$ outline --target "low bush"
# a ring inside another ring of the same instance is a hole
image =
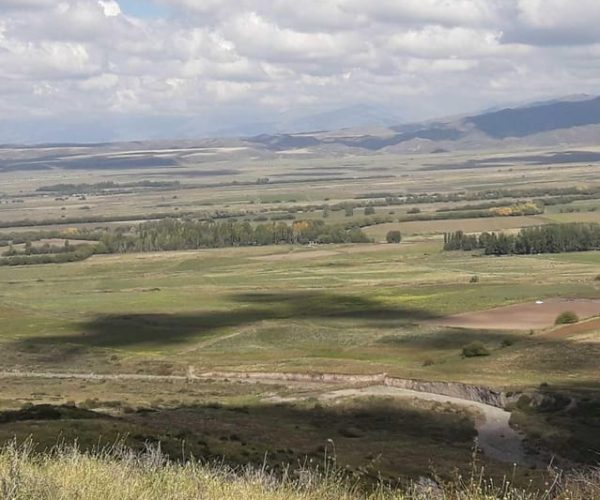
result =
[[[565,311],[560,314],[557,317],[555,321],[555,325],[573,324],[579,322],[579,318],[577,314],[575,312],[571,311]]]
[[[402,239],[402,235],[401,235],[400,231],[389,231],[386,236],[386,241],[389,243],[400,243]]]
[[[475,341],[463,347],[462,352],[463,356],[468,358],[489,356],[490,352],[481,341]]]

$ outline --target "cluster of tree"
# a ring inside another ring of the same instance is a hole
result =
[[[297,219],[295,215],[291,213],[278,213],[280,214],[275,214],[270,217],[271,222],[272,221],[278,221],[293,220]]]
[[[59,218],[52,218],[37,220],[26,219],[10,221],[0,221],[0,228],[7,229],[17,227],[48,226],[59,225],[70,225],[96,223],[100,224],[114,222],[125,222],[135,220],[152,220],[172,218],[175,215],[171,212],[158,212],[142,214],[128,214],[108,216],[94,215],[90,215],[82,217],[63,216]],[[204,211],[193,212],[189,211],[184,212],[175,207],[175,211],[177,211],[177,217],[191,217],[202,218],[205,220],[234,218],[247,216],[252,213],[245,211],[230,212],[222,210],[216,210],[212,212]]]
[[[600,197],[600,188],[584,188],[570,187],[523,190],[491,190],[479,192],[441,193],[426,193],[402,195],[397,195],[387,192],[370,193],[357,196],[356,201],[347,201],[335,204],[315,204],[292,207],[296,211],[311,212],[322,209],[326,218],[331,212],[344,211],[349,216],[353,214],[355,209],[364,209],[364,215],[372,215],[377,207],[386,207],[411,204],[438,203],[447,203],[463,201],[482,201],[478,203],[472,203],[455,207],[440,208],[435,211],[437,215],[429,213],[420,214],[421,210],[417,206],[409,209],[406,216],[398,221],[459,219],[470,217],[487,217],[513,215],[532,215],[544,213],[544,206],[567,204],[577,201],[595,199]],[[451,212],[460,212],[460,215],[442,215]],[[506,199],[515,199],[512,204]],[[491,209],[498,209],[495,213],[491,213]],[[532,201],[526,201],[528,197]],[[287,208],[288,212],[293,209]]]
[[[393,216],[385,215],[387,216],[381,215],[375,215],[373,216],[360,218],[352,221],[347,224],[347,227],[357,226],[361,228],[365,227],[369,227],[375,225],[394,222]]]
[[[506,203],[502,201],[492,201],[490,202],[485,202],[462,205],[450,207],[444,207],[436,209],[435,212],[458,212],[463,211],[484,210],[492,208],[501,207],[506,205]]]
[[[460,231],[444,234],[444,250],[460,250],[471,251],[477,249],[483,249],[487,255],[492,255],[556,253],[600,250],[600,224],[592,223],[567,223],[565,224],[555,224],[522,229],[518,234],[494,233],[485,232],[479,235],[470,235]]]
[[[371,241],[358,226],[349,224],[343,225],[328,225],[322,220],[297,221],[290,225],[282,222],[253,225],[246,221],[242,222],[235,221],[211,222],[176,219],[166,219],[158,221],[145,223],[135,227],[121,227],[111,230],[96,231],[94,235],[99,243],[74,246],[66,243],[63,247],[47,246],[34,247],[29,241],[24,251],[17,251],[11,248],[0,261],[0,265],[20,265],[70,262],[83,260],[95,254],[159,251],[286,244],[330,243],[367,243]],[[77,235],[72,233],[72,239],[76,239]]]
[[[80,228],[76,230],[64,231],[59,230],[43,231],[31,231],[12,233],[0,233],[0,247],[5,247],[13,245],[25,244],[42,240],[55,239],[83,240],[88,241],[99,241],[104,233],[104,230]]]
[[[496,217],[497,215],[489,210],[474,210],[470,211],[462,211],[440,212],[435,212],[412,214],[404,216],[398,218],[398,222],[425,221],[440,220],[452,220],[470,218],[487,218]]]
[[[39,254],[22,254],[6,257],[0,259],[0,266],[15,266],[41,264],[57,264],[81,261],[85,260],[96,253],[96,246],[90,245],[83,245],[74,247],[69,252]]]
[[[386,192],[369,193],[357,196],[357,200],[369,200],[368,203],[377,206],[387,206],[413,204],[421,204],[484,201],[492,202],[496,200],[511,199],[531,199],[538,206],[570,203],[580,200],[596,199],[600,197],[600,186],[583,188],[579,187],[549,188],[515,189],[500,189],[472,192],[465,191],[452,193],[411,193],[403,195]],[[474,210],[492,208],[496,206],[504,206],[506,202],[501,202],[496,205],[481,204],[456,208],[456,210]],[[448,212],[453,209],[443,209]]]
[[[116,253],[229,247],[285,244],[332,243],[365,243],[371,240],[357,227],[349,228],[342,225],[327,225],[321,220],[297,221],[290,225],[281,222],[253,225],[248,222],[227,221],[223,222],[207,222],[167,219],[160,221],[142,224],[132,232],[116,231],[107,232],[101,239],[99,252]]]
[[[522,202],[510,206],[500,207],[489,209],[492,213],[498,216],[512,216],[535,215],[544,214],[544,208],[539,206],[533,202]]]
[[[37,226],[44,226],[91,223],[101,223],[118,222],[143,219],[148,220],[172,217],[173,213],[153,213],[143,215],[137,214],[133,214],[114,216],[101,216],[91,215],[83,217],[68,217],[64,216],[60,218],[50,218],[38,220],[27,219],[10,221],[4,221],[0,222],[0,228],[28,227]],[[179,215],[193,215],[190,213],[182,213]]]
[[[130,188],[175,188],[180,186],[180,181],[153,181],[145,180],[143,181],[124,183],[118,183],[111,181],[100,182],[91,184],[90,183],[70,184],[58,184],[40,187],[35,191],[44,193],[48,192],[53,193],[57,193],[65,195],[102,193],[106,191]]]
[[[470,251],[477,249],[482,248],[479,235],[473,234],[466,234],[461,230],[451,233],[444,233],[444,251],[453,251],[457,250]]]
[[[69,253],[74,251],[74,248],[67,239],[63,245],[50,245],[48,242],[38,246],[34,246],[30,240],[26,242],[23,250],[17,250],[14,246],[10,245],[9,249],[1,255],[4,257],[11,257],[23,255],[43,255],[56,254]]]
[[[501,217],[531,215],[538,215],[544,213],[544,208],[532,202],[525,202],[509,206],[505,206],[481,210],[467,210],[461,211],[457,210],[441,211],[411,214],[398,218],[399,222],[421,221],[440,220],[446,220],[472,218],[482,218]]]

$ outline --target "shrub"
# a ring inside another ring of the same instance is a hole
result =
[[[389,231],[386,236],[386,241],[389,243],[400,243],[402,239],[402,237],[400,231],[394,230],[396,231]]]
[[[479,277],[476,275],[475,275],[470,278],[470,283],[479,283]]]
[[[515,341],[515,339],[511,338],[506,338],[501,341],[501,346],[504,348],[514,345]]]
[[[560,314],[557,317],[555,321],[555,325],[573,324],[579,322],[579,318],[577,314],[575,312],[571,311],[565,311]]]
[[[475,341],[463,347],[462,352],[463,356],[468,358],[477,357],[489,356],[490,354],[489,350],[485,346],[481,341]]]

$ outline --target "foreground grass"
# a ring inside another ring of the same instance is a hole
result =
[[[210,465],[193,462],[178,464],[166,461],[159,450],[151,449],[143,454],[136,454],[118,446],[93,454],[85,454],[73,448],[59,448],[42,455],[32,454],[29,448],[9,445],[0,451],[0,499],[76,499],[81,500],[112,499],[161,499],[267,499],[280,500],[376,499],[419,500],[429,499],[452,500],[540,500],[544,499],[585,500],[600,497],[600,474],[596,471],[567,476],[557,475],[544,491],[527,491],[514,489],[508,480],[498,487],[482,479],[483,471],[473,470],[472,476],[465,479],[458,477],[450,483],[440,484],[430,481],[395,488],[379,484],[365,490],[360,487],[360,479],[350,478],[335,468],[335,460],[325,458],[325,465],[319,469],[302,468],[275,476],[265,469],[241,468],[236,470],[220,465]]]

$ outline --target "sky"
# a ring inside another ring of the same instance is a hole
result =
[[[197,137],[266,131],[301,117],[356,105],[370,106],[406,122],[464,113],[500,105],[581,93],[600,94],[600,0],[57,0],[0,0],[0,142],[65,142]]]

